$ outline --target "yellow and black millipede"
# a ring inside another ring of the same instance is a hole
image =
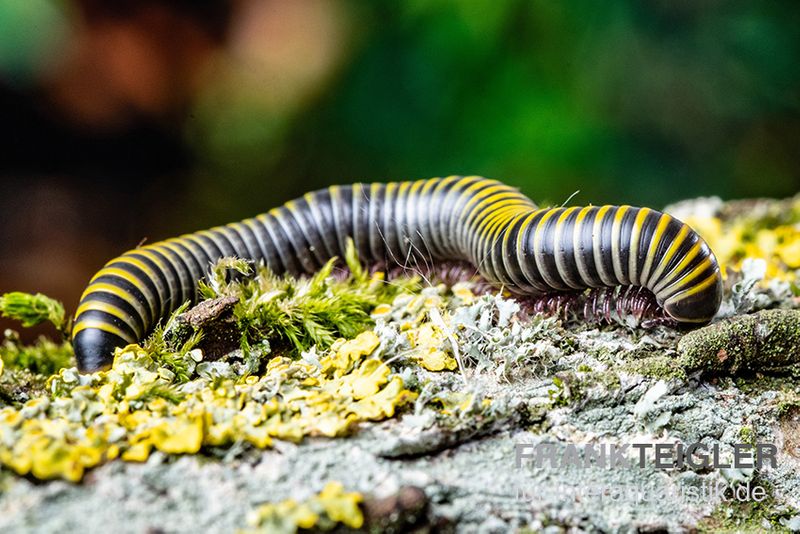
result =
[[[236,256],[264,262],[273,272],[298,274],[315,272],[332,256],[342,256],[348,238],[352,238],[362,259],[405,265],[412,256],[436,260],[467,260],[489,281],[521,294],[532,295],[599,287],[638,286],[649,289],[668,316],[681,323],[706,323],[715,315],[721,302],[722,284],[719,266],[711,250],[695,231],[673,217],[651,209],[626,206],[595,206],[540,209],[519,191],[500,182],[479,177],[452,177],[415,181],[334,186],[311,193],[250,219],[136,248],[110,261],[92,278],[81,299],[73,329],[73,344],[80,370],[91,371],[109,366],[114,348],[141,340],[159,320],[188,300],[194,300],[197,281],[203,277],[211,263],[224,256]]]

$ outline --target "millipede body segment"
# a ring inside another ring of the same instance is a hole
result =
[[[722,283],[718,263],[709,247],[690,227],[669,215],[647,208],[624,206],[561,207],[540,209],[518,190],[497,181],[478,177],[452,177],[416,181],[335,186],[312,192],[253,218],[136,248],[110,261],[92,278],[78,305],[73,332],[73,344],[80,370],[91,371],[109,366],[114,348],[142,340],[157,322],[187,300],[195,300],[197,284],[212,263],[223,256],[235,256],[263,262],[276,273],[313,273],[332,257],[343,255],[348,239],[352,239],[361,258],[403,266],[438,260],[459,260],[471,262],[483,277],[518,294],[529,295],[623,285],[647,287],[668,315],[680,323],[707,323],[715,314],[721,302]]]

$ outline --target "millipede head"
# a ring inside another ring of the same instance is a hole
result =
[[[113,334],[97,328],[86,328],[74,335],[72,342],[79,370],[82,372],[93,372],[105,369],[111,366],[115,348],[127,345],[127,341]]]

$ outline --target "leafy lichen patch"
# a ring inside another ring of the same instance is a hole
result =
[[[119,457],[129,461],[145,461],[154,449],[171,454],[196,453],[203,447],[228,446],[239,440],[260,448],[271,446],[273,438],[296,441],[306,436],[322,435],[332,437],[344,435],[358,422],[392,417],[398,407],[414,399],[415,394],[405,389],[402,380],[378,359],[370,357],[379,344],[378,337],[368,331],[349,341],[340,340],[315,364],[278,357],[271,359],[263,376],[237,377],[226,364],[202,362],[202,355],[187,354],[199,360],[190,381],[180,384],[174,383],[175,375],[157,364],[149,354],[138,346],[130,346],[118,351],[111,370],[82,376],[73,369],[65,369],[50,379],[49,387],[55,398],[34,398],[19,408],[7,407],[0,411],[0,462],[20,474],[29,474],[42,479],[59,477],[74,481],[81,480],[85,469]]]

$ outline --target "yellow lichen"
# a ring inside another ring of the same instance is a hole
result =
[[[429,322],[425,322],[415,327],[408,329],[405,333],[413,350],[411,356],[424,368],[431,371],[455,370],[457,366],[456,360],[441,349],[448,343],[446,337],[439,327]]]
[[[683,220],[697,231],[705,240],[714,252],[725,275],[730,269],[741,270],[743,259],[750,258],[763,259],[766,263],[765,277],[789,281],[796,281],[797,277],[796,269],[800,269],[800,224],[770,224],[739,218],[725,220],[711,216],[689,216]]]
[[[372,356],[381,342],[373,332],[367,331],[348,341],[340,340],[316,365],[283,357],[270,360],[263,375],[234,378],[200,376],[176,387],[147,352],[135,345],[119,349],[111,370],[81,376],[73,369],[63,369],[47,383],[55,398],[34,398],[20,408],[6,407],[0,410],[0,463],[20,474],[28,474],[44,479],[60,477],[72,481],[80,480],[85,470],[117,457],[127,461],[145,462],[154,449],[169,454],[194,454],[205,446],[225,446],[241,440],[260,448],[270,447],[274,438],[295,441],[314,435],[334,437],[344,435],[358,422],[392,417],[397,407],[414,400],[415,394],[405,389],[402,380],[381,360]]]
[[[454,296],[460,300],[461,305],[468,305],[472,304],[475,300],[475,296],[470,287],[468,283],[460,282],[453,285],[451,289]]]
[[[302,502],[298,502],[294,499],[289,499],[276,503],[269,503],[261,505],[251,513],[248,519],[251,528],[242,532],[251,533],[293,533],[301,529],[330,530],[340,525],[354,529],[360,529],[364,524],[364,517],[360,507],[363,498],[361,494],[356,492],[345,492],[341,482],[329,482],[319,493]]]

